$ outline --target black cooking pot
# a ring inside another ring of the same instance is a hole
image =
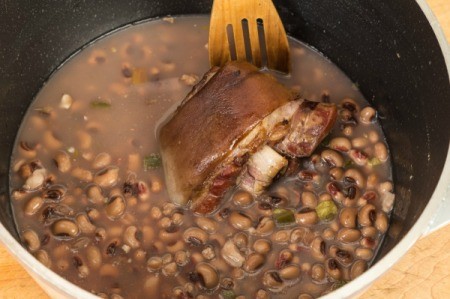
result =
[[[449,75],[444,56],[430,24],[420,7],[425,7],[424,1],[398,0],[371,0],[361,1],[343,0],[325,1],[303,0],[280,0],[274,2],[289,34],[315,47],[343,70],[358,86],[367,99],[378,111],[392,156],[396,198],[391,228],[377,256],[377,266],[385,259],[388,252],[407,236],[412,243],[421,235],[436,209],[438,198],[432,205],[432,199],[443,195],[443,191],[449,183],[448,175],[443,172],[449,150],[450,122],[450,92]],[[39,272],[38,278],[65,295],[77,296],[84,293],[69,293],[70,284],[61,280],[44,268],[19,246],[9,204],[8,175],[10,156],[17,131],[27,107],[49,76],[65,59],[98,36],[123,25],[148,18],[167,15],[210,13],[212,1],[196,0],[153,1],[149,0],[107,1],[100,0],[94,1],[75,0],[61,1],[2,0],[0,4],[0,130],[2,138],[0,145],[0,219],[4,227],[0,227],[0,233],[6,245],[34,275]],[[340,294],[351,294],[357,283],[352,281]],[[375,276],[383,272],[379,266]],[[407,249],[399,249],[398,253],[403,254]],[[375,277],[365,276],[371,282]],[[371,275],[369,270],[365,275]]]

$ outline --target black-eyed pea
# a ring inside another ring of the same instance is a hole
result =
[[[93,245],[91,245],[86,248],[86,256],[87,262],[92,269],[97,269],[101,266],[102,262],[102,256],[99,248]]]
[[[232,239],[234,243],[237,247],[238,249],[243,251],[248,247],[248,243],[249,243],[247,234],[242,232],[239,232],[235,234]]]
[[[99,204],[104,203],[105,199],[105,198],[102,193],[102,189],[97,185],[93,184],[89,186],[88,186],[86,191],[88,198],[92,203]]]
[[[355,149],[351,149],[348,154],[349,154],[350,159],[351,158],[353,162],[357,164],[357,165],[364,166],[368,163],[368,155],[364,152],[361,150]]]
[[[349,139],[345,137],[335,137],[330,141],[329,146],[332,149],[342,152],[348,152],[351,148],[351,143]]]
[[[173,225],[172,220],[168,217],[164,217],[160,219],[157,224],[158,224],[158,227],[165,229],[166,229],[172,226]]]
[[[337,240],[338,240],[344,243],[351,243],[355,242],[359,240],[361,236],[361,234],[360,230],[352,228],[343,228],[339,230],[337,236]]]
[[[374,152],[376,159],[377,157],[379,161],[383,162],[387,161],[389,155],[388,152],[387,148],[384,142],[376,142],[374,146]]]
[[[339,185],[335,182],[330,182],[326,184],[326,189],[333,199],[334,200],[340,203],[345,199],[345,196],[342,191]]]
[[[362,260],[358,260],[356,261],[355,261],[351,268],[350,273],[350,277],[353,281],[355,279],[367,270],[368,266],[366,261]]]
[[[91,172],[91,171],[88,170],[80,167],[77,167],[73,169],[72,168],[71,175],[74,177],[80,180],[81,181],[87,182],[91,182],[93,180],[93,176]]]
[[[92,137],[89,133],[80,130],[76,132],[76,136],[78,140],[78,144],[80,149],[88,149],[91,147],[92,143]]]
[[[353,259],[353,257],[350,251],[343,249],[337,248],[334,253],[334,257],[342,264],[344,265],[348,265],[352,263]]]
[[[39,196],[35,196],[30,199],[25,206],[24,209],[25,214],[30,216],[34,215],[40,210],[44,203],[44,202],[43,198]]]
[[[340,280],[342,276],[342,272],[337,261],[333,258],[331,258],[326,261],[325,266],[326,272],[329,276],[335,280]]]
[[[331,230],[333,229],[327,228],[323,230],[322,235],[321,235],[324,240],[334,240],[334,239],[336,235],[335,231]]]
[[[25,244],[28,250],[31,252],[37,251],[41,246],[41,243],[39,237],[36,232],[30,229],[28,229],[22,233],[22,237]]]
[[[271,234],[275,228],[275,223],[272,218],[265,216],[260,219],[255,229],[254,233],[260,236],[263,236]]]
[[[372,259],[373,255],[373,250],[372,250],[369,248],[358,247],[355,251],[355,256],[363,260],[364,260],[368,261]]]
[[[311,278],[314,282],[318,282],[318,283],[322,282],[325,278],[326,273],[325,268],[322,264],[318,263],[317,263],[313,265],[311,269]]]
[[[363,108],[360,113],[360,121],[364,124],[368,124],[372,123],[375,119],[376,117],[376,113],[375,109],[369,106]]]
[[[245,278],[245,272],[240,268],[233,268],[231,272],[231,277],[237,280],[241,280],[241,279]]]
[[[361,208],[360,209],[358,213],[358,223],[362,226],[372,226],[374,223],[376,219],[376,215],[377,215],[375,206],[371,204],[367,204]]]
[[[188,244],[192,246],[200,246],[206,244],[206,243],[209,238],[207,233],[201,229],[197,227],[192,227],[183,232],[183,240],[184,240],[186,244]]]
[[[63,238],[73,238],[77,236],[79,234],[80,230],[77,224],[74,222],[68,219],[62,219],[55,221],[52,225],[51,230],[54,236],[60,237]]]
[[[375,143],[379,141],[379,133],[375,130],[370,130],[368,133],[368,138],[371,143]]]
[[[279,274],[282,279],[284,280],[291,281],[296,280],[300,277],[301,273],[301,270],[299,266],[294,264],[291,264],[279,270]]]
[[[393,185],[391,181],[385,181],[381,183],[380,184],[378,187],[378,191],[381,193],[389,192],[393,192]]]
[[[289,230],[280,230],[271,235],[272,241],[276,243],[282,243],[280,244],[286,243],[290,240],[291,232],[293,231]]]
[[[247,230],[253,226],[253,221],[249,216],[242,213],[241,212],[233,211],[229,217],[229,221],[232,226],[238,230]]]
[[[270,296],[268,292],[263,289],[259,289],[256,293],[256,299],[270,299]]]
[[[207,289],[214,289],[219,283],[219,276],[215,268],[214,267],[207,263],[200,263],[196,265],[195,269],[198,274],[199,275],[203,278],[201,281],[202,287],[206,288]]]
[[[141,249],[137,249],[134,253],[134,260],[139,263],[143,263],[145,261],[147,253],[143,250]]]
[[[96,226],[92,224],[86,214],[78,214],[75,219],[82,233],[88,234],[92,234],[95,232],[96,228]]]
[[[329,170],[329,176],[331,180],[335,181],[339,181],[343,178],[344,174],[344,172],[342,168],[338,167],[334,167]]]
[[[140,247],[141,243],[138,239],[137,237],[138,233],[138,229],[134,226],[129,226],[125,231],[123,237],[125,245],[126,244],[132,248],[135,249],[139,247]]]
[[[321,159],[328,165],[331,167],[343,167],[344,165],[344,160],[342,156],[342,155],[335,151],[333,150],[327,149],[321,152]]]
[[[45,250],[39,250],[34,253],[35,258],[41,263],[48,268],[50,268],[52,264],[52,262],[48,254]]]
[[[176,252],[175,252],[174,256],[174,260],[177,265],[182,266],[180,267],[187,265],[189,262],[190,254],[188,251],[180,250]]]
[[[180,233],[178,230],[172,231],[172,229],[166,229],[164,230],[160,230],[158,234],[158,236],[159,240],[163,242],[165,244],[172,244],[180,240]],[[192,242],[188,243],[194,246],[199,246],[205,243],[197,243],[201,241],[199,241],[193,237],[191,237],[190,241]]]
[[[210,234],[212,234],[216,232],[217,230],[217,226],[218,226],[217,222],[210,218],[204,217],[196,217],[195,221],[198,226],[205,231]]]
[[[253,195],[246,191],[242,190],[235,192],[232,197],[233,202],[238,206],[243,207],[247,207],[251,205],[254,201]]]
[[[356,137],[351,140],[352,146],[353,148],[362,149],[366,147],[369,143],[369,140],[367,138],[363,137]]]
[[[96,173],[93,179],[95,183],[101,187],[107,188],[115,186],[117,184],[119,172],[119,168],[114,166],[110,166],[103,169]]]
[[[382,233],[382,234],[386,232],[388,228],[389,224],[388,218],[386,214],[382,211],[378,211],[376,215],[375,224],[376,229]]]
[[[291,232],[292,231],[288,231],[288,235],[290,232],[290,237],[289,235],[288,239],[291,243],[300,245],[307,246],[309,247],[313,241],[315,237],[315,235],[313,231],[308,228],[302,227],[298,227],[300,228],[295,229]]]
[[[161,219],[162,215],[162,212],[160,208],[158,207],[152,207],[150,212],[150,216],[154,219],[157,220]]]
[[[376,173],[372,173],[368,175],[367,180],[367,189],[376,189],[377,186],[379,182],[378,179],[379,181],[378,175]]]
[[[152,256],[154,257],[150,257],[147,262],[147,270],[151,272],[155,272],[160,270],[162,268],[163,264],[162,258],[158,256]]]
[[[43,133],[42,138],[45,147],[51,150],[57,150],[61,148],[63,144],[62,143],[54,134],[52,131],[47,131]]]
[[[103,228],[97,228],[95,232],[95,240],[98,242],[102,241],[106,239],[107,233],[105,229]]]
[[[175,262],[171,262],[167,264],[166,264],[162,267],[162,271],[163,275],[170,277],[176,276],[177,275],[179,271],[178,266]]]
[[[110,154],[103,152],[102,152],[95,157],[92,163],[92,168],[97,169],[101,169],[106,167],[111,164],[112,160],[112,158]]]
[[[344,136],[351,137],[353,134],[354,130],[352,126],[350,125],[346,125],[342,130],[342,132]]]
[[[365,248],[367,248],[374,249],[377,244],[377,241],[375,239],[367,237],[363,237],[360,241],[360,245]]]
[[[209,245],[207,245],[201,252],[203,256],[206,260],[211,260],[215,258],[216,257],[215,252],[213,247]]]
[[[319,261],[324,261],[326,256],[326,244],[322,238],[320,237],[315,237],[310,246],[311,248],[311,254],[313,257],[315,259]]]
[[[264,264],[266,260],[264,255],[263,255],[259,253],[252,253],[247,256],[245,261],[243,265],[243,270],[247,272],[248,273],[254,273],[260,269]]]
[[[355,228],[356,226],[356,217],[358,213],[358,210],[355,208],[350,207],[346,207],[342,209],[340,213],[339,218],[341,225],[346,228]]]
[[[278,272],[273,270],[267,270],[263,275],[262,281],[265,286],[271,291],[273,292],[277,292],[281,291],[284,285],[283,281],[280,276]]]
[[[184,216],[182,212],[180,211],[176,211],[178,212],[173,213],[171,219],[173,224],[179,226],[183,224]]]
[[[168,202],[169,203],[165,203],[163,206],[162,212],[164,216],[168,216],[172,215],[172,214],[175,210],[176,207],[175,204]]]
[[[71,159],[68,153],[64,151],[58,151],[56,155],[55,156],[54,161],[57,167],[60,172],[64,173],[68,172],[71,168],[72,165],[71,160]]]
[[[150,188],[151,192],[155,193],[159,193],[162,189],[163,184],[162,183],[161,178],[155,176],[151,178],[150,183],[151,181]]]
[[[96,220],[100,217],[100,213],[97,209],[93,208],[89,208],[87,212],[87,216],[88,216],[90,220]]]
[[[306,273],[309,273],[310,272],[312,268],[312,264],[308,262],[303,262],[300,267],[301,267],[301,270]]]
[[[253,249],[257,252],[261,254],[267,254],[271,251],[272,247],[271,243],[269,240],[265,239],[257,239],[253,244]]]
[[[315,209],[307,208],[303,208],[305,209],[302,209],[296,213],[295,214],[295,219],[297,224],[304,226],[311,226],[317,223],[319,220],[318,216]]]
[[[363,237],[375,238],[378,233],[377,229],[373,226],[366,226],[361,228],[361,233]]]
[[[317,206],[318,200],[318,199],[315,193],[308,191],[303,191],[301,197],[302,206],[311,208],[315,208]]]
[[[314,298],[310,295],[305,293],[301,294],[300,294],[297,299],[312,299]]]
[[[322,192],[319,196],[319,202],[328,201],[332,200],[332,196],[329,193],[325,192],[323,194]]]
[[[125,212],[126,208],[126,204],[125,199],[121,196],[118,195],[116,196],[111,197],[105,208],[106,213],[111,220],[116,220],[122,217]]]

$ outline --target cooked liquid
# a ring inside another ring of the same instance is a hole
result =
[[[131,26],[100,39],[71,58],[52,76],[31,105],[19,132],[12,160],[10,185],[17,228],[25,246],[44,264],[65,278],[93,293],[110,298],[236,298],[296,298],[303,293],[317,298],[361,274],[370,264],[386,230],[393,199],[389,157],[384,138],[375,114],[356,87],[339,69],[320,54],[298,41],[290,39],[293,68],[290,76],[273,75],[308,100],[335,102],[339,108],[338,120],[331,134],[311,157],[299,160],[297,165],[281,176],[262,196],[255,198],[237,189],[230,192],[228,201],[213,216],[201,217],[171,203],[166,193],[164,178],[159,159],[156,127],[178,104],[208,69],[208,16],[161,19]]]

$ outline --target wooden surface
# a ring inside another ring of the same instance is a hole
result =
[[[450,225],[449,225],[418,241],[413,248],[366,292],[360,297],[364,299],[371,298],[418,298],[422,299],[429,298],[450,298]],[[48,297],[4,248],[0,244],[0,298],[25,298],[42,299]],[[450,40],[450,0],[427,0],[446,34],[447,40]]]

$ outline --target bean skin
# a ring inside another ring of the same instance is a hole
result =
[[[231,213],[231,215],[229,217],[229,221],[231,225],[235,228],[239,230],[246,230],[252,227],[253,222],[251,218],[244,214],[235,211]]]
[[[346,228],[355,228],[356,226],[356,218],[358,211],[356,208],[346,207],[341,210],[339,218],[341,225]]]

